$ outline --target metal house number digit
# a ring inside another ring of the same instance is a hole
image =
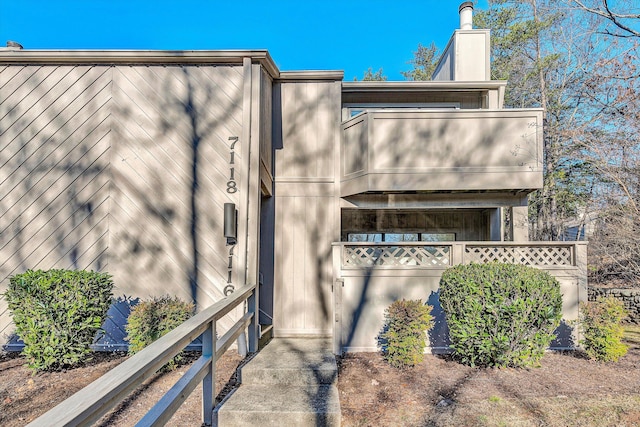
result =
[[[234,150],[236,145],[239,141],[239,137],[235,136],[231,136],[227,139],[231,141],[230,148],[230,158],[229,162],[230,168],[229,178],[226,184],[226,192],[230,194],[235,194],[238,190],[235,174],[235,152]],[[233,263],[233,253],[235,245],[235,241],[229,248],[228,267],[227,274],[228,272],[227,283],[223,290],[224,295],[228,296],[234,292],[235,288],[234,284],[232,283]]]
[[[226,192],[232,194],[238,192],[237,184],[235,178],[235,168],[232,166],[230,168],[230,174],[229,179],[226,184],[227,188],[226,187]],[[239,139],[237,136],[231,136],[227,139],[232,142],[230,146],[230,160],[229,165],[235,165],[235,151],[234,153],[235,146]]]

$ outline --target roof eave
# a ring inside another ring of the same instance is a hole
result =
[[[267,50],[42,50],[20,49],[0,49],[0,64],[141,64],[243,64],[243,58],[251,57],[253,62],[260,63],[273,78],[278,78],[280,73],[272,58]]]
[[[498,89],[507,85],[507,81],[503,80],[492,80],[488,81],[371,81],[343,82],[342,87],[342,92],[380,92],[391,91],[395,92],[408,91],[439,91],[443,90],[450,91],[474,91],[494,89]]]

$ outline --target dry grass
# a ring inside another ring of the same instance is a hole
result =
[[[400,371],[388,366],[379,354],[371,353],[349,354],[342,358],[339,381],[343,426],[568,426],[573,427],[640,426],[640,326],[630,325],[625,328],[625,338],[630,347],[628,354],[615,363],[601,363],[588,360],[579,353],[546,353],[540,368],[524,369],[481,369],[466,367],[446,358],[427,355],[425,362],[411,369]]]
[[[466,402],[455,410],[438,412],[432,415],[426,425],[439,426],[523,426],[545,426],[582,427],[587,426],[598,427],[621,426],[633,426],[640,425],[640,396],[634,395],[586,397],[556,397],[536,398],[530,397],[525,400],[509,398],[502,399],[498,398]]]
[[[542,367],[534,369],[473,369],[444,358],[427,355],[425,362],[415,368],[402,371],[389,367],[378,353],[352,354],[342,358],[339,383],[344,426],[570,426],[619,427],[640,426],[640,325],[626,325],[625,338],[630,347],[629,354],[616,363],[598,363],[568,354],[550,352],[543,358]],[[0,357],[0,426],[23,425],[72,393],[121,361],[108,356],[104,359],[82,368],[61,373],[47,373],[34,376],[23,366],[24,360],[19,357]],[[122,404],[103,425],[132,425],[166,390],[175,379],[177,371],[156,379],[133,398]],[[169,425],[198,425],[200,421],[198,396],[193,397]],[[220,375],[218,389],[226,382],[240,360],[236,354],[230,354],[216,371]]]

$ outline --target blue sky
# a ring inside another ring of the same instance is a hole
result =
[[[0,46],[8,40],[18,41],[27,49],[268,49],[280,70],[333,69],[345,70],[345,80],[361,77],[369,66],[375,71],[381,66],[390,80],[401,80],[400,71],[410,69],[408,63],[419,42],[428,46],[433,40],[440,48],[444,47],[453,31],[459,24],[458,7],[463,0],[379,1],[310,1],[279,1],[149,0],[0,0]],[[486,7],[486,0],[479,0],[476,7]]]

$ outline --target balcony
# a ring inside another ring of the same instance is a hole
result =
[[[341,197],[370,192],[437,191],[483,191],[490,190],[523,191],[528,192],[542,187],[542,109],[479,110],[380,110],[363,112],[343,122],[341,126]]]
[[[432,313],[436,321],[428,336],[430,352],[448,351],[449,344],[445,316],[439,301],[439,283],[442,273],[449,267],[460,264],[502,262],[526,265],[547,271],[559,281],[563,298],[563,324],[556,332],[558,337],[550,346],[555,349],[567,349],[576,347],[578,337],[572,327],[573,323],[578,317],[579,303],[587,300],[587,242],[490,242],[484,241],[466,242],[457,241],[453,242],[409,242],[387,243],[343,242],[333,244],[335,321],[334,328],[334,350],[338,353],[345,351],[378,351],[377,337],[384,324],[384,310],[394,301],[400,299],[420,299],[433,307]]]

